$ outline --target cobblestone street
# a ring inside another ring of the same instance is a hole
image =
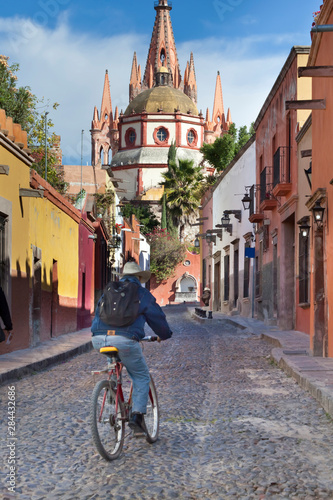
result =
[[[2,457],[1,478],[3,498],[82,500],[88,499],[135,500],[192,499],[316,499],[333,498],[333,423],[314,399],[305,392],[270,360],[271,346],[257,335],[245,333],[223,324],[203,325],[192,320],[183,305],[164,309],[174,333],[172,340],[158,344],[144,344],[144,352],[158,391],[161,415],[160,439],[151,446],[145,440],[129,438],[120,459],[110,463],[103,460],[93,446],[89,425],[89,404],[94,382],[89,371],[105,367],[105,359],[95,351],[81,355],[37,374],[0,387],[1,407],[7,406],[7,386],[15,385],[17,453],[16,494],[9,494],[5,486],[7,473],[6,422],[2,419]]]

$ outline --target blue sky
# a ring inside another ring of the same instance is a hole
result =
[[[84,130],[84,163],[90,162],[90,129],[94,105],[100,108],[105,70],[109,71],[113,108],[125,109],[128,103],[128,88],[133,52],[137,51],[138,61],[144,69],[155,17],[154,0],[137,1],[85,0],[18,0],[2,5],[0,15],[0,52],[10,57],[10,63],[19,63],[18,85],[28,85],[37,96],[60,104],[57,111],[50,110],[50,115],[55,125],[54,131],[62,137],[63,161],[67,164],[80,164],[81,146],[81,130]],[[189,2],[173,0],[171,16],[181,70],[183,76],[187,60],[193,50],[198,87],[198,106],[205,114],[207,107],[212,111],[216,74],[220,70],[225,108],[230,108],[232,118],[237,126],[248,125],[255,120],[293,45],[311,45],[310,32],[314,11],[319,10],[320,0],[300,0],[272,2],[265,0],[193,0]]]

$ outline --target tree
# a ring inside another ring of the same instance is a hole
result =
[[[166,200],[166,196],[167,195],[163,194],[162,199],[162,208],[161,225],[161,229],[167,229],[167,215]]]
[[[159,183],[165,187],[166,200],[168,209],[172,217],[174,223],[179,229],[179,237],[182,242],[184,237],[185,224],[189,222],[189,218],[197,211],[200,204],[202,193],[202,186],[203,176],[200,166],[195,167],[193,161],[185,159],[178,159],[178,165],[176,161],[170,161],[168,171],[162,174],[164,181]]]
[[[232,124],[227,134],[223,135],[223,137],[219,137],[211,144],[203,144],[200,150],[203,155],[205,161],[209,162],[215,169],[219,172],[223,171],[232,160],[235,155],[235,147],[236,139],[235,128],[234,124]]]
[[[150,244],[150,270],[155,276],[157,283],[159,283],[167,279],[173,275],[175,269],[179,263],[183,261],[186,255],[186,250],[185,245],[180,242],[177,237],[170,235],[167,231],[157,229],[147,235],[148,240]]]
[[[37,99],[31,92],[29,87],[21,87],[17,88],[17,79],[16,74],[19,68],[18,64],[8,65],[9,58],[0,54],[0,107],[6,111],[6,115],[12,118],[14,122],[19,124],[29,133],[32,121],[31,116],[36,106]]]
[[[123,206],[121,210],[122,216],[128,219],[134,214],[142,226],[141,230],[142,234],[150,233],[159,226],[159,222],[156,216],[148,205],[140,205],[136,206],[129,203]]]
[[[210,144],[203,144],[200,150],[202,153],[205,161],[209,162],[218,172],[222,172],[229,164],[240,150],[246,143],[254,133],[254,130],[252,124],[249,133],[246,126],[241,127],[237,132],[236,124],[231,124],[228,133],[216,139],[214,143]]]
[[[0,108],[4,109],[7,116],[12,117],[14,122],[20,124],[23,130],[27,131],[28,137],[28,145],[32,152],[32,156],[35,161],[32,167],[43,177],[45,177],[45,119],[46,115],[39,112],[37,108],[44,107],[48,107],[50,103],[44,104],[44,99],[40,100],[31,92],[30,87],[17,87],[17,79],[16,74],[19,69],[19,64],[8,65],[9,58],[2,55],[0,58]],[[47,180],[55,189],[64,194],[67,188],[67,184],[64,180],[64,172],[56,169],[57,162],[57,158],[52,149],[56,138],[55,134],[48,134],[47,141]],[[53,125],[52,121],[48,118],[47,123],[47,130],[52,129]],[[52,107],[55,111],[59,105],[54,103]]]

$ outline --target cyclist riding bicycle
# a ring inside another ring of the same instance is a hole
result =
[[[101,298],[97,306],[91,329],[93,335],[92,340],[93,347],[99,351],[101,347],[113,346],[117,348],[119,352],[119,356],[133,382],[133,398],[132,413],[129,424],[135,434],[144,434],[146,431],[143,416],[146,412],[149,390],[149,380],[150,382],[149,370],[141,349],[139,342],[145,335],[144,330],[144,326],[146,322],[158,336],[162,340],[166,340],[172,336],[172,332],[168,324],[164,313],[151,293],[145,288],[141,286],[141,283],[146,283],[149,279],[151,274],[150,271],[143,271],[137,263],[133,262],[129,262],[124,265],[122,276],[120,281],[129,281],[138,285],[138,289],[140,302],[138,315],[134,322],[128,326],[124,327],[115,327],[111,330],[112,326],[103,322],[100,317],[99,312],[99,306]]]

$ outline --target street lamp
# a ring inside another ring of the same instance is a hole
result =
[[[200,247],[200,243],[199,238],[196,238],[194,242],[194,246],[195,248],[199,248]]]
[[[319,200],[317,200],[313,208],[312,209],[313,216],[315,221],[317,225],[317,228],[321,228],[323,224],[323,220],[325,208],[321,206],[321,204]]]
[[[252,200],[249,194],[249,193],[246,192],[242,200],[241,200],[245,211],[250,209],[251,202]]]
[[[310,217],[306,216],[299,220],[298,222],[300,233],[300,234],[304,239],[309,237],[310,231],[310,227],[308,223],[309,222],[309,218]]]
[[[223,217],[221,219],[221,224],[223,228],[229,227],[228,226],[230,223],[230,217],[228,213],[224,212]]]

